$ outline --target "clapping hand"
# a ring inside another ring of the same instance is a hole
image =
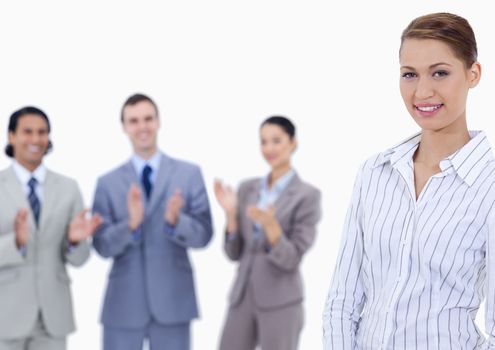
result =
[[[75,216],[70,223],[68,237],[69,243],[75,245],[80,242],[85,240],[89,237],[93,235],[98,227],[102,222],[102,218],[99,214],[95,214],[91,216],[88,216],[89,209],[84,209]]]
[[[185,204],[184,200],[181,193],[180,189],[176,189],[175,193],[171,196],[167,203],[167,204],[164,216],[166,222],[171,225],[174,226],[177,224],[180,213]]]
[[[15,218],[14,225],[14,229],[16,241],[16,244],[18,248],[24,247],[28,243],[29,237],[28,209],[22,207],[17,213]]]
[[[228,233],[232,234],[237,231],[237,216],[238,200],[236,192],[228,185],[224,185],[221,181],[217,179],[214,183],[214,192],[217,200],[220,205],[225,212],[227,224],[226,223],[227,228],[226,229]]]
[[[217,179],[214,183],[214,192],[217,200],[220,205],[225,212],[227,216],[236,215],[237,209],[237,195],[230,186],[224,185],[221,181]]]
[[[282,234],[282,230],[275,216],[275,209],[273,206],[269,206],[266,210],[261,209],[255,206],[249,206],[246,213],[249,218],[255,222],[259,223],[263,228],[268,241],[272,246],[276,244]]]
[[[134,183],[130,187],[127,196],[127,208],[128,206],[129,227],[132,231],[136,230],[142,222],[144,217],[144,211],[145,211],[141,193],[139,186]]]

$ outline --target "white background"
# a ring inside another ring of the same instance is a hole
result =
[[[365,158],[394,144],[417,130],[403,105],[398,88],[398,53],[400,33],[414,17],[431,12],[448,11],[462,15],[470,21],[476,33],[483,72],[481,84],[471,93],[468,109],[468,122],[471,129],[484,129],[495,141],[495,125],[492,105],[495,88],[495,48],[493,44],[494,22],[490,2],[444,1],[385,2],[381,1],[240,1],[228,0],[182,1],[31,1],[2,2],[0,6],[0,129],[0,147],[4,147],[8,118],[15,109],[28,104],[39,106],[51,117],[54,152],[45,159],[51,169],[78,179],[87,204],[91,205],[96,177],[128,159],[131,149],[121,129],[118,112],[124,100],[133,92],[143,92],[155,99],[161,111],[160,147],[169,154],[201,164],[208,187],[216,234],[208,248],[192,252],[202,318],[193,323],[193,349],[207,350],[216,348],[226,312],[226,302],[236,266],[227,260],[222,250],[223,215],[213,196],[211,183],[217,176],[235,185],[247,177],[264,175],[269,171],[259,152],[258,128],[261,121],[270,114],[284,114],[292,118],[298,128],[299,146],[293,164],[302,178],[323,190],[323,216],[315,244],[305,258],[302,266],[306,290],[306,322],[299,347],[304,350],[321,348],[321,315],[339,244],[341,230],[356,170]],[[71,270],[78,331],[69,338],[69,350],[99,349],[101,333],[98,319],[110,261],[93,256],[83,268]],[[0,169],[11,162],[1,153]]]

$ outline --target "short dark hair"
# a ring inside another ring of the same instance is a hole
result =
[[[289,136],[290,139],[293,139],[296,135],[296,130],[295,126],[287,117],[276,115],[277,116],[273,116],[269,117],[263,121],[260,127],[260,129],[267,124],[270,124],[277,125],[283,129]]]
[[[152,104],[156,112],[158,118],[159,113],[158,108],[156,104],[151,98],[146,95],[140,93],[136,93],[127,98],[127,99],[124,103],[121,109],[121,121],[123,124],[124,120],[124,110],[126,106],[134,105],[140,102],[146,101]]]
[[[14,112],[10,117],[8,127],[8,133],[15,133],[17,129],[19,119],[26,115],[33,114],[43,118],[47,125],[48,133],[51,131],[51,127],[49,119],[45,112],[40,109],[36,107],[30,106],[25,106]],[[14,149],[11,144],[7,144],[5,148],[5,153],[8,157],[13,158],[14,156]],[[47,149],[45,154],[49,153],[52,149],[53,145],[51,141],[49,141]]]

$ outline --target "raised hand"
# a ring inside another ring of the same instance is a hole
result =
[[[217,200],[220,205],[225,212],[227,216],[236,215],[238,203],[237,199],[237,195],[230,186],[222,184],[221,180],[216,179],[214,183],[214,192]]]
[[[88,215],[89,209],[84,209],[75,216],[72,220],[69,227],[68,238],[70,244],[76,244],[87,239],[89,237],[93,235],[98,227],[102,222],[102,217],[98,214],[93,215],[89,218]]]
[[[282,230],[275,216],[275,207],[271,206],[265,210],[263,210],[255,206],[249,206],[246,213],[249,218],[254,221],[258,223],[262,226],[265,233],[267,239],[272,246],[277,243],[279,239],[282,234]]]
[[[226,216],[226,229],[227,233],[232,234],[236,233],[238,224],[237,221],[237,214],[238,202],[237,195],[230,186],[224,185],[221,181],[217,179],[214,183],[214,190],[217,200],[224,211]]]
[[[21,208],[17,213],[15,218],[14,225],[14,229],[16,241],[16,244],[18,248],[24,247],[28,243],[29,237],[28,208]]]
[[[181,210],[184,206],[185,203],[181,193],[180,189],[176,189],[175,193],[172,196],[168,201],[167,204],[164,216],[166,222],[173,226],[177,225],[178,218]]]
[[[142,222],[144,217],[144,205],[142,199],[141,191],[138,185],[133,183],[129,189],[127,196],[127,203],[129,222],[128,220],[129,227],[132,231],[136,230]]]

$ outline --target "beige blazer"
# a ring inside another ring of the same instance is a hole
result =
[[[29,214],[30,230],[30,240],[24,255],[17,249],[14,231],[14,219],[18,210],[23,207],[30,208],[27,198],[11,166],[10,168],[0,172],[0,339],[22,338],[28,335],[37,320],[40,310],[47,332],[53,336],[64,336],[75,330],[70,289],[70,279],[67,273],[65,264],[69,263],[76,266],[82,265],[89,256],[89,246],[87,242],[81,242],[69,252],[66,237],[70,221],[83,207],[82,196],[75,181],[47,170],[44,186],[43,201],[40,216],[39,229],[35,227],[33,216]]]
[[[224,247],[226,253],[230,259],[240,261],[236,279],[230,295],[230,303],[232,307],[242,300],[247,284],[251,285],[255,301],[258,307],[266,309],[282,307],[294,303],[303,301],[303,286],[299,266],[303,256],[313,243],[316,231],[316,225],[320,218],[320,191],[312,186],[303,182],[296,174],[274,204],[276,211],[276,216],[284,234],[273,248],[267,250],[268,244],[264,235],[261,239],[253,240],[253,222],[246,216],[246,210],[248,206],[257,204],[260,190],[260,179],[249,180],[241,184],[238,193],[238,220],[239,230],[232,240],[226,237]]]

